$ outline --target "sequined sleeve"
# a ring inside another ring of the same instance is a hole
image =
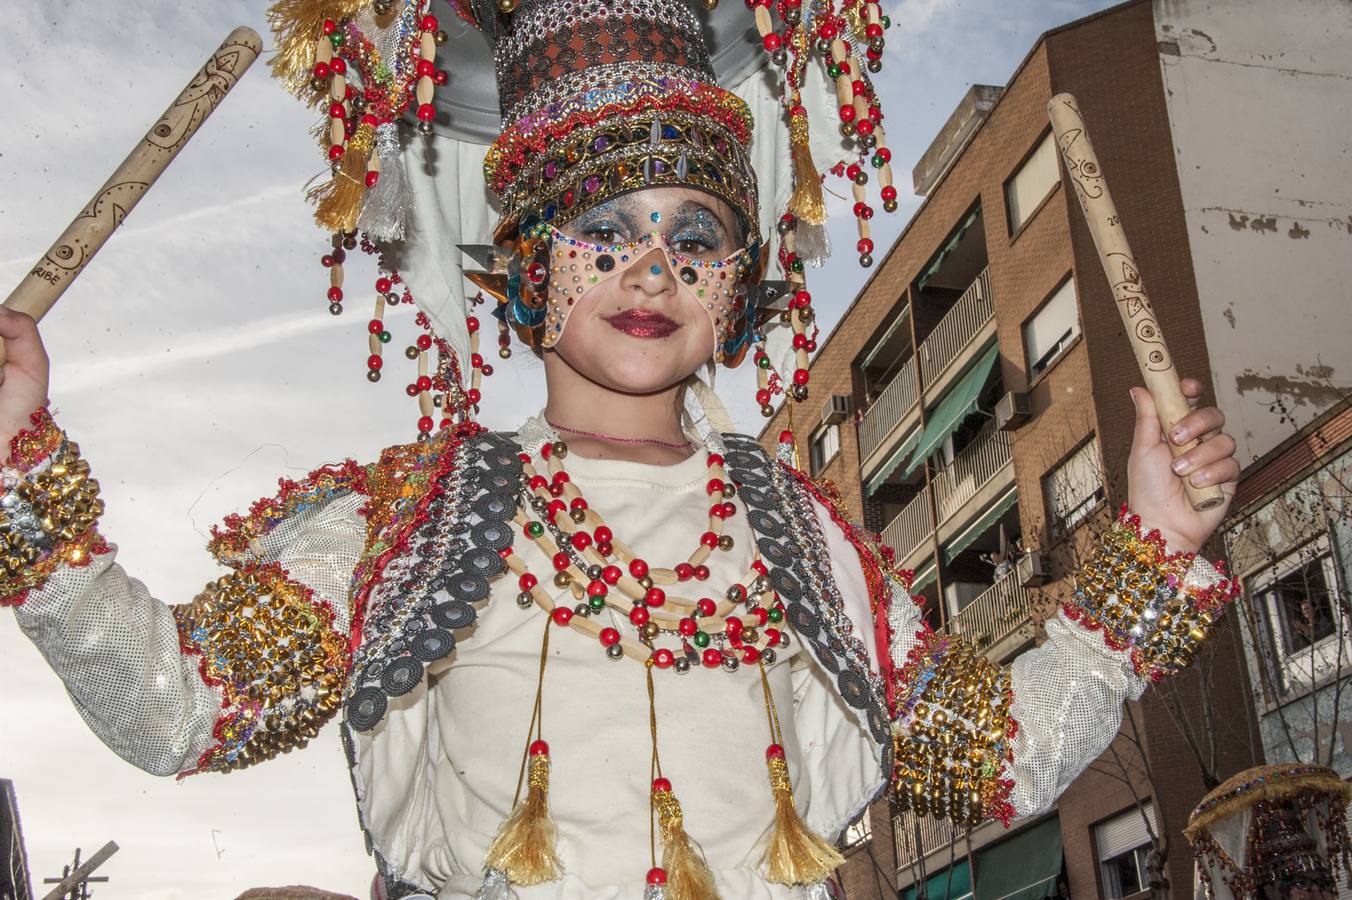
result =
[[[47,566],[14,603],[18,622],[63,681],[81,715],[100,738],[124,758],[149,772],[165,775],[237,768],[305,743],[338,705],[347,662],[347,587],[366,536],[362,513],[365,470],[351,463],[319,470],[301,483],[284,481],[279,496],[258,502],[247,516],[232,517],[212,541],[212,551],[231,571],[189,603],[174,607],[160,601],[116,562],[116,548],[97,539],[80,557],[66,556]]]
[[[1047,810],[1074,779],[1107,748],[1121,724],[1123,702],[1140,697],[1147,684],[1187,666],[1236,588],[1219,567],[1190,554],[1168,554],[1158,533],[1142,534],[1138,519],[1124,511],[1076,577],[1076,592],[1059,614],[1044,624],[1048,640],[1003,668],[967,647],[958,637],[930,631],[907,596],[889,609],[890,682],[896,753],[894,787],[899,807],[965,824],[1034,815]]]

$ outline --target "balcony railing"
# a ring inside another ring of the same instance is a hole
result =
[[[949,632],[962,636],[975,651],[980,652],[998,643],[1030,618],[1031,610],[1029,592],[1021,583],[1016,570],[1012,570],[980,595],[949,620],[946,627]]]
[[[858,429],[861,462],[869,457],[916,402],[915,358],[911,357],[902,366],[890,383],[886,386],[873,404],[865,412]]]
[[[928,495],[929,487],[925,486],[884,529],[882,535],[884,542],[894,550],[898,561],[903,560],[931,535],[932,529],[931,515]]]
[[[988,268],[984,269],[920,345],[918,354],[922,381],[927,387],[933,384],[936,377],[963,349],[981,327],[993,317]]]
[[[1007,433],[996,429],[992,420],[983,427],[971,444],[958,453],[953,463],[938,474],[934,481],[939,521],[944,522],[974,496],[985,484],[1011,461],[1011,450]]]
[[[908,867],[924,856],[946,846],[962,835],[948,820],[927,816],[918,816],[911,812],[904,812],[893,818],[897,865],[899,869]],[[919,843],[917,848],[917,830]]]

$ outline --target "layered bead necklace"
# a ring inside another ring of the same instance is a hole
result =
[[[808,829],[795,810],[780,724],[765,672],[789,640],[782,627],[786,613],[757,550],[745,575],[724,590],[719,600],[706,596],[694,599],[667,592],[668,587],[709,581],[708,559],[715,551],[730,552],[736,545],[723,523],[736,514],[735,485],[728,479],[722,456],[711,451],[707,455],[709,511],[707,528],[686,560],[669,567],[652,566],[615,535],[596,510],[591,508],[564,468],[567,446],[558,440],[544,443],[537,457],[522,452],[522,491],[515,522],[553,565],[553,587],[575,603],[559,602],[510,546],[500,552],[507,568],[518,579],[520,608],[538,607],[549,615],[543,635],[537,691],[513,809],[487,853],[485,882],[477,900],[511,898],[510,885],[538,884],[559,878],[563,868],[554,849],[555,830],[548,811],[549,748],[540,725],[549,633],[555,626],[572,630],[597,641],[609,660],[631,659],[644,665],[648,693],[652,759],[650,826],[653,832],[651,865],[646,876],[644,900],[717,900],[713,877],[702,854],[685,833],[681,809],[670,780],[662,775],[657,735],[655,672],[669,670],[683,675],[700,666],[732,673],[754,667],[762,683],[771,740],[765,760],[777,811],[765,860],[768,881],[818,886],[843,860],[831,845]],[[593,620],[608,609],[628,618],[627,632]],[[662,850],[660,866],[656,848],[660,834]]]

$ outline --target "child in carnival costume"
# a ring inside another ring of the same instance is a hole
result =
[[[426,1],[283,0],[276,7],[277,75],[321,110],[334,179],[315,191],[318,219],[331,234],[329,303],[342,312],[345,253],[361,243],[381,255],[377,307],[410,293],[428,330],[407,352],[419,365],[420,440],[389,448],[376,463],[327,465],[224,523],[209,548],[227,572],[186,603],[166,604],[125,573],[97,526],[102,501],[76,444],[47,413],[47,361],[31,319],[0,313],[8,354],[0,387],[0,431],[10,443],[0,501],[5,550],[0,596],[64,682],[90,728],[129,762],[161,775],[234,771],[304,744],[330,719],[339,719],[362,825],[390,897],[725,900],[820,897],[840,858],[832,843],[877,797],[894,790],[899,807],[968,824],[1043,812],[1116,735],[1123,702],[1187,664],[1235,588],[1197,553],[1227,507],[1194,513],[1185,498],[1148,393],[1138,388],[1129,505],[1079,575],[1074,599],[1046,625],[1047,641],[1002,669],[953,636],[930,632],[889,550],[849,520],[830,492],[729,426],[697,372],[710,362],[756,361],[762,407],[780,392],[804,400],[813,319],[803,266],[826,253],[818,159],[851,154],[862,263],[871,263],[867,183],[878,180],[885,210],[897,206],[873,83],[886,22],[876,1],[749,3],[760,39],[747,42],[744,10],[699,10],[681,0],[467,0],[435,17]],[[542,412],[507,434],[477,425],[484,325],[466,304],[463,273],[490,299],[504,358],[515,336],[542,357],[548,391]],[[1186,455],[1194,479],[1233,492],[1239,469],[1219,410],[1198,407],[1179,426],[1206,439]],[[485,155],[484,66],[483,37],[490,46],[502,123]],[[379,381],[386,333],[378,311],[370,322],[369,377]],[[462,173],[479,159],[499,217]],[[687,391],[701,401],[711,427],[702,434],[683,413]]]

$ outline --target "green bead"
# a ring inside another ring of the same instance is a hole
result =
[[[532,538],[537,538],[543,535],[544,531],[544,527],[542,523],[538,522],[530,522],[527,527],[528,532]]]
[[[599,612],[605,608],[605,598],[602,596],[594,595],[589,598],[589,605],[593,611]]]
[[[344,43],[345,38],[342,32],[336,30],[331,34],[329,36],[329,40],[335,49],[341,47]]]
[[[828,66],[828,75],[833,79],[839,78],[842,73],[841,67],[833,63]]]
[[[872,164],[876,169],[881,169],[885,162],[881,155],[875,154],[871,159]]]
[[[378,336],[378,340],[382,343],[389,343],[391,339],[391,333],[387,331],[381,331]]]
[[[891,23],[890,16],[884,14],[881,18],[881,24],[884,29],[890,29]]]
[[[767,613],[769,622],[781,622],[783,618],[783,611],[778,608],[771,608]]]
[[[768,356],[761,356],[757,357],[757,365],[763,369],[770,369],[770,361]]]
[[[694,645],[702,649],[708,647],[710,642],[710,638],[708,634],[702,631],[697,631],[693,636],[692,641]]]
[[[792,272],[797,273],[802,273],[804,270],[804,262],[800,259],[794,259],[790,266]]]

